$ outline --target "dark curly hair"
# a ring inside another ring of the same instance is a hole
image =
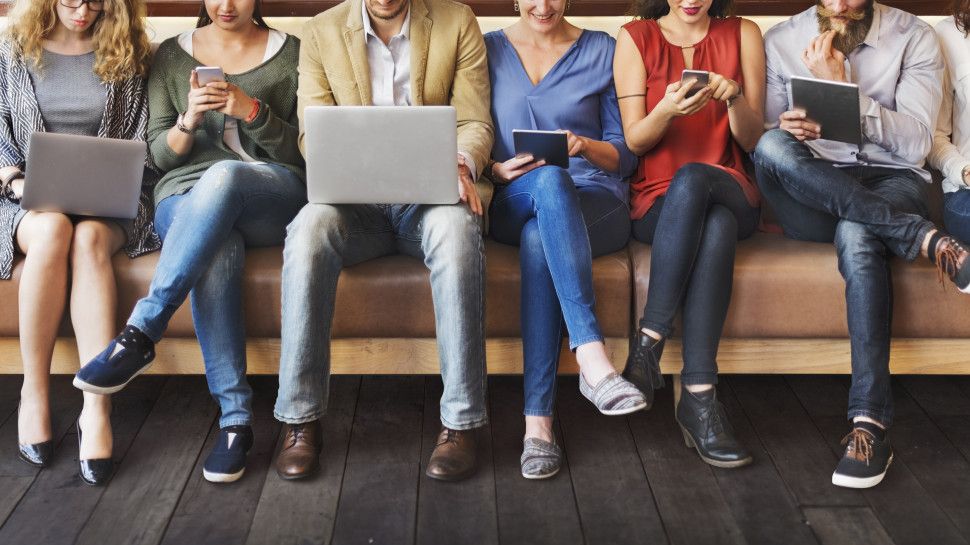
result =
[[[953,0],[951,6],[951,10],[953,14],[957,28],[965,34],[965,36],[970,35],[970,0]]]
[[[630,14],[641,19],[657,19],[668,14],[671,9],[667,0],[634,0]],[[725,18],[732,15],[734,10],[734,0],[713,0],[707,14],[713,18]],[[970,0],[964,0],[965,3]]]
[[[261,0],[256,0],[252,17],[253,21],[258,28],[270,29],[269,25],[264,20],[261,14]],[[204,2],[203,1],[197,21],[197,28],[209,25],[212,21],[207,12]]]

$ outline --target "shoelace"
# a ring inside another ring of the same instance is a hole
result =
[[[860,428],[855,428],[841,440],[841,445],[847,446],[846,455],[865,462],[868,467],[873,452],[873,445],[874,437],[867,431]]]
[[[436,447],[452,442],[457,443],[457,431],[447,428],[445,428],[446,433],[442,439],[440,435],[437,444],[436,442]]]
[[[935,252],[935,258],[938,274],[938,279],[940,283],[945,283],[945,278],[953,278],[957,273],[961,260],[961,256],[966,256],[967,252],[956,240],[951,237],[947,237],[940,243],[938,243]]]
[[[295,446],[297,442],[303,439],[307,433],[307,426],[300,424],[302,425],[295,425],[291,428],[290,435],[291,438],[290,447]]]

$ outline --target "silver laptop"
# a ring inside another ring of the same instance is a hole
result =
[[[314,106],[305,109],[305,143],[307,170],[308,201],[312,203],[341,204],[453,204],[458,202],[456,111],[450,106],[391,107],[369,106]]]
[[[131,219],[137,215],[147,148],[144,142],[55,133],[36,132],[31,135],[26,168],[26,179],[21,205],[25,210],[50,211],[76,215]]]

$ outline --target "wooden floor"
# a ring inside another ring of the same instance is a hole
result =
[[[897,457],[883,485],[864,492],[835,488],[829,480],[845,431],[846,377],[724,377],[719,392],[740,438],[754,452],[755,464],[739,470],[712,469],[685,447],[673,418],[670,388],[663,390],[653,410],[626,417],[602,417],[578,394],[575,376],[560,379],[557,430],[568,460],[558,477],[544,482],[525,481],[518,473],[522,431],[520,377],[491,377],[489,384],[491,426],[480,437],[481,468],[474,478],[459,484],[436,483],[422,476],[438,427],[438,377],[334,377],[320,474],[305,482],[283,482],[270,465],[281,428],[272,416],[276,377],[254,377],[256,441],[245,477],[232,485],[211,485],[202,479],[201,464],[217,433],[217,412],[201,376],[142,377],[116,397],[113,421],[118,472],[107,488],[89,488],[77,477],[75,422],[82,398],[65,377],[56,377],[52,397],[57,453],[53,467],[39,472],[16,459],[16,411],[20,376],[0,376],[0,544],[380,544],[705,544],[967,544],[970,540],[970,377],[900,377],[894,380],[897,420],[891,434]]]

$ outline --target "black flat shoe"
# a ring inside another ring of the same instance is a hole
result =
[[[622,376],[640,390],[647,402],[646,410],[651,408],[654,400],[654,390],[664,387],[664,381],[660,368],[660,359],[664,346],[664,340],[657,340],[638,330],[631,340],[628,358]]]
[[[703,461],[713,466],[724,468],[740,467],[752,463],[753,457],[735,437],[733,428],[728,420],[724,407],[717,399],[715,387],[702,392],[692,393],[682,386],[680,400],[676,409],[676,418],[681,427],[686,446],[695,449]]]
[[[26,463],[32,466],[40,468],[44,468],[49,466],[53,457],[54,446],[52,439],[41,443],[31,444],[18,444],[18,457]]]
[[[98,486],[106,484],[110,479],[113,473],[114,465],[112,458],[102,459],[81,459],[79,454],[79,473],[82,481],[89,485]],[[79,452],[80,452],[82,433],[79,421],[76,424],[78,438]]]

